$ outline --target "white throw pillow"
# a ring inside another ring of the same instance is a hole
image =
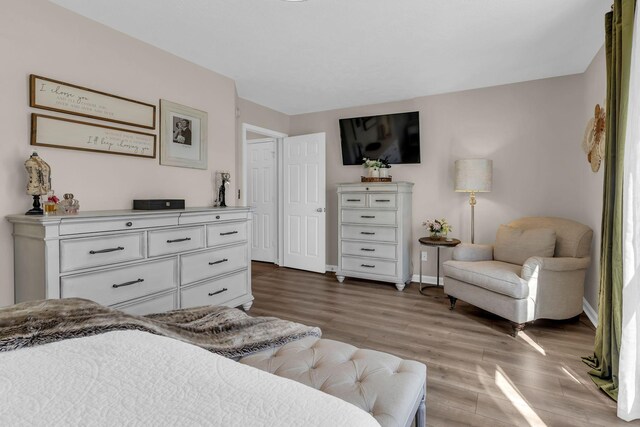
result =
[[[498,230],[494,250],[494,260],[521,265],[529,258],[533,256],[550,257],[554,255],[556,240],[556,232],[552,229],[539,228],[535,229],[524,229],[516,228],[505,225],[501,225]]]

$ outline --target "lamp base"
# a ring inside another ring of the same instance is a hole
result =
[[[33,198],[33,205],[32,209],[31,209],[24,214],[26,215],[43,215],[44,213],[40,203],[40,196],[38,195],[34,195]]]

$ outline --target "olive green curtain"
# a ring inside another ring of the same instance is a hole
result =
[[[582,359],[592,368],[589,373],[596,384],[612,398],[617,400],[618,390],[618,372],[622,325],[622,292],[623,282],[622,251],[623,243],[622,226],[623,205],[622,200],[624,173],[623,169],[631,59],[631,50],[634,16],[636,0],[615,0],[611,11],[605,15],[606,42],[607,94],[606,147],[604,177],[604,192],[601,234],[600,283],[598,318],[594,355]]]

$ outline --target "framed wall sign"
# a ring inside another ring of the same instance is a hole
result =
[[[160,100],[160,164],[164,165],[203,169],[207,169],[207,127],[208,117],[207,113],[165,100]]]
[[[156,136],[152,134],[83,122],[33,113],[31,124],[31,145],[71,149],[85,151],[91,151],[150,158],[156,158]]]
[[[30,79],[30,106],[38,108],[118,123],[151,129],[155,129],[156,111],[156,106],[87,88],[31,74]]]

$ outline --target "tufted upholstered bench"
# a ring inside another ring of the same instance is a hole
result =
[[[346,343],[313,337],[307,337],[282,346],[260,352],[241,358],[239,362],[304,384],[347,401],[372,414],[383,427],[402,427],[411,426],[414,419],[416,427],[424,427],[425,418],[426,365],[415,361],[405,360],[379,351],[360,349]]]

